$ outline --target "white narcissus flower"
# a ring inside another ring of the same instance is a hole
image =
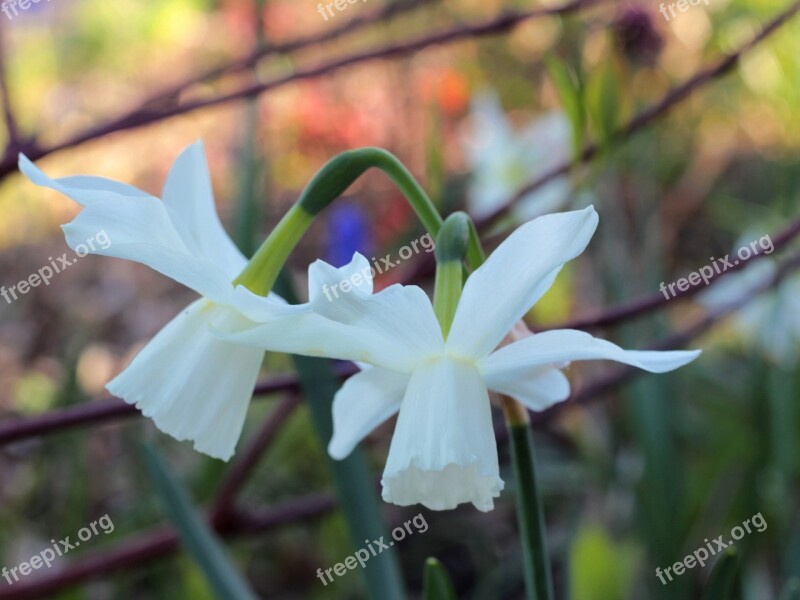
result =
[[[467,280],[446,340],[427,295],[419,287],[395,285],[371,296],[371,278],[349,293],[319,302],[326,287],[339,282],[331,267],[319,261],[310,268],[310,285],[315,314],[299,317],[318,320],[316,346],[297,338],[274,339],[270,323],[253,328],[244,323],[238,330],[229,329],[229,339],[244,343],[282,345],[281,349],[357,361],[364,370],[347,380],[335,398],[333,408],[334,432],[328,451],[335,459],[345,458],[368,433],[399,411],[399,415],[382,480],[384,500],[401,505],[420,503],[434,510],[450,509],[466,501],[486,512],[505,485],[500,477],[488,390],[511,396],[532,410],[540,411],[569,397],[569,383],[557,366],[575,360],[608,359],[656,372],[667,372],[693,361],[700,351],[628,351],[578,330],[557,330],[536,334],[497,349],[498,344],[548,289],[565,263],[582,253],[599,221],[593,206],[585,210],[544,216],[525,224],[512,233]],[[237,305],[252,323],[269,320],[263,299],[237,287]],[[355,256],[352,272],[369,274],[369,264],[364,257]]]
[[[559,112],[548,113],[516,132],[495,94],[487,92],[476,96],[472,102],[473,133],[465,142],[468,164],[472,172],[467,195],[467,204],[470,214],[478,220],[491,214],[511,198],[524,186],[551,169],[570,159],[571,127],[566,116]],[[568,177],[558,177],[523,197],[511,210],[518,223],[565,208],[573,189]]]
[[[105,230],[110,241],[106,248],[93,248],[92,253],[135,261],[148,266],[196,291],[201,297],[168,323],[135,357],[129,366],[106,386],[110,392],[140,409],[159,429],[177,439],[193,441],[196,450],[226,461],[233,453],[241,433],[254,386],[263,360],[264,350],[216,338],[208,324],[240,317],[233,306],[234,280],[248,263],[225,232],[216,212],[210,178],[202,144],[198,141],[182,152],[169,172],[160,200],[134,187],[99,177],[78,176],[52,180],[23,155],[19,160],[20,169],[33,183],[59,191],[85,207],[73,221],[63,227],[68,245],[73,248]],[[262,297],[262,311],[280,320],[280,315],[302,313],[308,309],[307,305],[290,307],[277,295]]]

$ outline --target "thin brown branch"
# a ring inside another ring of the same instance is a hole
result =
[[[0,600],[25,600],[42,597],[71,586],[148,563],[174,553],[179,548],[177,535],[170,529],[161,528],[126,540],[114,548],[103,550],[81,558],[62,571],[29,583],[18,584],[7,591],[0,590]],[[216,531],[225,537],[256,533],[292,522],[321,515],[335,508],[335,499],[329,493],[318,493],[289,501],[262,511],[236,511],[233,517],[219,524]],[[656,344],[657,348],[664,350],[681,347],[760,294],[775,287],[786,277],[800,267],[800,253],[782,264],[772,278],[728,305],[709,314],[691,327]],[[623,383],[642,371],[632,368],[623,368],[595,381],[577,392],[567,401],[556,405],[547,411],[532,414],[533,425],[539,427],[546,425],[550,419],[565,409],[599,400],[602,394]]]
[[[116,398],[106,398],[89,403],[63,409],[54,410],[39,416],[10,420],[0,423],[0,447],[27,438],[44,435],[80,426],[92,425],[138,415],[138,410]],[[593,315],[582,317],[547,329],[590,329],[608,326],[644,315],[666,305],[669,301],[662,293],[654,293]],[[299,384],[296,375],[282,375],[260,382],[253,391],[256,396],[288,391],[299,392]],[[781,250],[800,235],[800,218],[771,238],[775,251]],[[738,271],[754,261],[767,255],[759,254],[730,267],[709,282],[711,286],[726,275]],[[344,379],[358,371],[353,364],[339,364],[335,367],[337,376]],[[686,291],[680,291],[671,299],[688,298],[705,288],[705,284],[700,283],[689,287]]]
[[[289,393],[275,408],[266,419],[257,434],[249,440],[246,447],[238,453],[235,461],[227,471],[218,489],[211,511],[212,522],[219,528],[234,517],[236,494],[246,482],[259,462],[263,454],[276,437],[282,425],[300,403],[300,396],[296,393]]]
[[[800,10],[800,0],[796,0],[766,25],[759,33],[732,53],[725,56],[714,64],[702,69],[689,79],[667,92],[660,101],[653,104],[643,110],[611,136],[609,145],[623,142],[685,100],[694,92],[730,71],[746,53],[768,38]],[[555,179],[572,172],[582,165],[591,161],[601,149],[597,144],[588,144],[577,158],[556,166],[522,188],[503,205],[477,223],[478,228],[483,230],[489,227],[508,212],[514,204],[527,195]]]
[[[666,305],[669,301],[684,298],[690,298],[727,275],[743,269],[757,260],[769,255],[761,253],[754,255],[746,261],[742,260],[728,267],[721,273],[711,278],[707,285],[702,281],[695,285],[690,284],[686,290],[682,291],[678,290],[671,298],[659,292],[654,293],[591,315],[548,328],[549,329],[589,329],[607,326],[647,314]],[[774,249],[770,254],[783,248],[800,235],[800,218],[771,238]]]
[[[652,349],[661,350],[672,350],[680,348],[710,329],[716,324],[761,294],[776,287],[788,276],[800,268],[800,254],[796,254],[781,264],[775,273],[768,279],[726,305],[708,313],[691,326],[652,345]],[[554,416],[573,407],[599,400],[605,392],[616,387],[642,371],[633,367],[619,367],[574,393],[567,401],[559,403],[544,411],[532,415],[533,425],[540,425],[549,422]]]
[[[31,145],[28,149],[28,157],[33,161],[53,153],[70,148],[107,135],[155,123],[172,117],[238,100],[251,98],[286,84],[328,75],[346,67],[372,61],[406,56],[428,48],[473,38],[501,34],[528,20],[541,17],[570,14],[605,0],[574,0],[557,7],[535,9],[522,12],[509,12],[483,23],[470,25],[459,25],[443,31],[421,37],[415,40],[389,44],[378,49],[360,52],[310,68],[300,69],[289,75],[264,82],[254,83],[231,92],[161,108],[142,106],[124,115],[94,126],[52,146],[44,147]],[[16,156],[6,155],[0,163],[0,179],[16,169]]]
[[[327,26],[323,31],[282,43],[274,44],[260,44],[245,56],[230,60],[225,63],[192,75],[183,80],[155,93],[140,103],[140,108],[133,111],[135,113],[148,109],[176,104],[181,94],[198,83],[204,83],[253,68],[263,59],[270,56],[287,54],[331,41],[360,30],[367,26],[376,25],[410,11],[420,6],[437,2],[439,0],[401,0],[383,6],[369,13],[363,13],[335,27]]]
[[[23,439],[55,433],[76,427],[102,423],[128,417],[136,416],[140,414],[136,408],[117,398],[110,397],[63,409],[58,409],[33,417],[6,420],[0,423],[0,447]],[[254,396],[263,396],[279,392],[299,392],[299,383],[296,375],[279,375],[258,383],[254,389]],[[357,371],[357,367],[349,363],[335,365],[335,372],[339,378],[348,377]]]
[[[173,554],[181,548],[177,533],[172,528],[158,527],[152,531],[127,538],[115,545],[78,557],[60,571],[50,572],[39,578],[17,582],[12,586],[3,585],[0,589],[0,600],[28,600],[51,597],[56,593],[73,586],[146,564]],[[223,529],[218,529],[217,533],[225,537],[255,534],[294,522],[318,516],[330,511],[337,506],[332,494],[318,493],[289,500],[260,511],[244,511],[236,514]]]

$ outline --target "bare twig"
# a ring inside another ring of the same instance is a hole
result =
[[[149,532],[127,538],[115,546],[99,550],[76,559],[63,569],[30,581],[21,581],[13,585],[0,587],[0,600],[27,600],[50,597],[55,593],[69,587],[148,563],[172,554],[179,550],[180,544],[177,533],[172,528],[160,527]],[[337,506],[332,494],[318,493],[290,500],[258,512],[239,512],[224,528],[216,532],[226,537],[255,534],[294,522],[318,516],[330,511]]]
[[[15,441],[48,434],[74,427],[100,423],[137,415],[138,411],[133,407],[116,398],[106,398],[82,405],[51,411],[42,415],[0,423],[0,447]],[[593,315],[576,319],[547,329],[589,329],[608,326],[644,315],[666,305],[668,301],[662,293],[654,293]],[[260,382],[254,390],[254,395],[264,395],[284,391],[297,392],[300,386],[295,375],[282,375]],[[800,235],[800,218],[778,233],[771,237],[775,251],[782,249]],[[749,259],[727,268],[723,273],[711,280],[710,285],[766,255],[758,253]],[[353,364],[340,364],[335,367],[339,378],[346,378],[358,371]],[[689,298],[706,287],[702,284],[692,285],[685,291],[678,291],[673,298]]]
[[[729,54],[712,65],[702,69],[689,79],[667,92],[660,101],[647,107],[621,128],[611,137],[609,144],[625,141],[634,134],[665,114],[706,84],[724,75],[736,65],[743,55],[755,47],[775,32],[800,10],[800,0],[796,0],[771,21],[767,23],[760,32],[734,52]],[[556,166],[522,188],[503,205],[477,223],[478,228],[483,230],[490,226],[507,213],[513,205],[528,194],[540,188],[549,182],[573,171],[582,165],[589,162],[598,154],[600,147],[595,144],[588,144],[576,159],[568,161]]]
[[[710,329],[718,322],[748,303],[760,294],[776,287],[788,276],[800,268],[800,254],[796,254],[781,264],[773,276],[723,307],[710,312],[691,326],[652,345],[653,350],[670,350],[683,347],[687,343]],[[535,425],[548,422],[556,415],[572,407],[601,399],[603,393],[621,384],[642,371],[633,367],[619,367],[612,372],[596,380],[572,395],[567,401],[557,404],[542,412],[533,414],[532,420]]]
[[[77,584],[148,563],[171,554],[179,549],[177,534],[169,528],[160,528],[151,532],[129,538],[114,548],[103,550],[81,558],[62,571],[30,583],[20,583],[5,591],[0,588],[0,600],[24,600],[38,598]],[[321,515],[335,508],[335,499],[329,493],[318,493],[288,501],[273,507],[259,511],[236,510],[231,518],[218,524],[217,532],[226,537],[256,533],[285,524]],[[776,286],[787,276],[800,267],[800,253],[784,262],[772,278],[727,306],[709,314],[691,327],[656,344],[657,348],[665,350],[682,347],[689,341],[705,332],[722,319],[742,306],[759,294]],[[533,425],[539,427],[546,426],[552,418],[565,409],[599,400],[602,394],[623,383],[642,371],[626,367],[598,379],[573,395],[568,401],[558,404],[544,412],[531,414]]]
[[[106,122],[94,126],[52,146],[44,147],[33,144],[27,149],[29,159],[36,160],[58,151],[64,150],[113,133],[140,127],[193,111],[216,106],[237,100],[255,97],[269,90],[294,82],[328,75],[346,67],[371,61],[408,55],[430,47],[478,37],[500,34],[513,28],[525,21],[540,17],[569,14],[604,0],[573,0],[558,7],[537,9],[521,12],[509,12],[483,23],[472,25],[461,25],[410,41],[389,44],[378,49],[356,53],[315,67],[298,70],[289,75],[264,82],[254,83],[234,91],[206,98],[189,101],[183,104],[163,107],[141,106],[126,114]],[[0,179],[16,169],[16,156],[7,152],[0,163]]]
[[[198,83],[210,81],[255,67],[264,58],[275,55],[283,55],[328,42],[360,30],[367,26],[375,25],[393,18],[425,4],[431,4],[439,0],[401,0],[383,6],[373,12],[361,14],[335,27],[328,27],[321,32],[279,44],[260,44],[244,57],[234,59],[199,73],[194,74],[177,83],[157,92],[140,103],[140,110],[166,106],[177,103],[181,94]]]
[[[737,271],[768,255],[763,253],[754,255],[746,261],[743,260],[726,268],[722,273],[710,279],[708,284],[701,282],[695,285],[691,285],[684,291],[678,290],[672,298],[668,298],[662,293],[657,292],[611,308],[601,312],[548,328],[549,329],[589,329],[607,326],[641,316],[662,307],[671,299],[687,298],[691,297],[729,274]],[[788,244],[800,235],[800,219],[799,219],[771,238],[776,252]]]
[[[101,423],[118,419],[135,416],[140,414],[136,408],[119,399],[111,397],[67,408],[54,410],[34,417],[6,420],[0,424],[0,446],[32,437],[50,434],[76,427]],[[280,375],[261,382],[254,389],[254,396],[261,396],[279,392],[299,392],[299,383],[296,375]],[[357,367],[349,363],[335,365],[335,372],[339,378],[348,377],[357,371]]]
[[[211,511],[211,517],[216,527],[220,528],[234,517],[235,502],[236,494],[245,483],[258,463],[263,454],[275,438],[282,425],[298,405],[300,400],[299,394],[291,393],[278,404],[265,421],[258,432],[248,443],[245,449],[239,452],[235,461],[227,471],[222,482],[219,487]]]

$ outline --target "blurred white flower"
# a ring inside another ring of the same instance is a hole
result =
[[[334,433],[328,449],[332,458],[344,459],[367,434],[398,411],[399,416],[382,479],[384,500],[401,505],[420,503],[434,510],[450,509],[466,501],[486,512],[505,485],[500,478],[488,391],[509,395],[533,410],[542,410],[569,397],[569,383],[557,366],[573,360],[607,359],[629,364],[653,372],[665,372],[689,363],[699,351],[628,351],[578,330],[557,330],[536,334],[496,349],[515,324],[546,292],[565,263],[583,252],[599,221],[593,206],[585,210],[544,216],[525,224],[512,233],[466,281],[449,333],[445,340],[429,299],[420,287],[395,285],[373,295],[370,277],[359,288],[331,302],[316,302],[314,313],[300,318],[318,320],[315,355],[357,360],[363,371],[349,379],[335,396],[333,407]],[[275,347],[274,330],[268,325],[231,331],[229,340]],[[340,274],[319,260],[309,269],[312,301],[320,296],[323,285],[335,283]],[[260,322],[263,299],[237,287],[238,307],[253,322]],[[309,350],[312,343],[285,335],[283,351]],[[352,268],[368,275],[369,262],[357,254]]]
[[[775,363],[787,367],[793,366],[800,356],[800,276],[795,276],[782,281],[777,288],[763,292],[748,302],[733,315],[732,323],[747,342],[754,345],[762,354]],[[699,303],[710,310],[718,309],[743,297],[773,277],[778,265],[770,258],[762,258],[738,272],[726,275],[718,282],[697,296]]]
[[[548,113],[517,132],[504,112],[497,95],[488,92],[477,95],[472,102],[473,133],[465,143],[465,149],[472,174],[467,194],[467,206],[471,215],[479,220],[493,213],[527,184],[570,158],[571,142],[570,123],[562,112]],[[564,208],[572,195],[572,185],[567,177],[559,177],[523,197],[512,210],[515,220],[522,222]]]
[[[104,230],[111,242],[104,247],[90,249],[91,253],[137,261],[183,284],[203,296],[175,317],[136,355],[130,365],[106,386],[110,392],[140,409],[161,430],[179,440],[192,440],[197,451],[228,461],[241,434],[252,393],[265,351],[219,339],[209,327],[213,322],[241,319],[233,305],[235,279],[248,263],[225,232],[216,212],[210,179],[202,145],[199,141],[183,151],[171,168],[160,199],[127,185],[99,177],[78,176],[52,180],[21,154],[19,168],[34,183],[61,192],[85,207],[71,223],[62,226],[71,249]],[[276,329],[286,336],[286,329],[280,329],[280,315],[301,313],[309,309],[307,305],[289,307],[282,299],[272,293],[263,299],[262,312],[271,314]]]

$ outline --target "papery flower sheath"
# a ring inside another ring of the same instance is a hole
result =
[[[128,367],[107,385],[108,391],[140,409],[159,429],[177,439],[194,441],[194,448],[215,458],[229,459],[240,436],[251,396],[263,360],[264,350],[216,338],[209,326],[210,322],[236,318],[233,281],[248,263],[225,232],[216,212],[210,178],[202,144],[198,141],[183,151],[172,166],[159,199],[136,188],[104,178],[84,176],[51,179],[22,154],[19,160],[20,169],[33,183],[59,191],[84,206],[78,217],[63,227],[68,245],[72,248],[104,229],[111,241],[107,248],[95,248],[92,253],[140,262],[194,290],[202,296],[169,322],[134,358]],[[288,307],[280,297],[271,294],[263,299],[262,311],[271,314],[297,313],[308,309],[303,306]]]
[[[584,251],[599,221],[593,206],[584,210],[543,216],[516,229],[467,280],[446,339],[428,296],[417,286],[393,285],[373,295],[368,261],[357,254],[349,268],[365,277],[363,282],[348,293],[320,301],[324,290],[339,282],[341,274],[319,261],[311,266],[309,280],[315,314],[303,316],[317,320],[317,345],[313,348],[304,340],[285,338],[282,349],[357,361],[363,370],[349,379],[335,396],[333,407],[334,433],[328,451],[333,458],[344,459],[368,433],[399,411],[399,415],[382,479],[384,500],[401,505],[422,504],[433,510],[450,509],[466,501],[487,512],[505,485],[500,478],[488,391],[509,395],[532,410],[540,411],[569,397],[570,384],[559,368],[570,361],[600,359],[612,360],[655,372],[667,372],[691,362],[700,351],[630,351],[577,330],[556,330],[535,334],[497,349],[499,343],[548,289],[564,264]],[[270,323],[251,328],[244,324],[237,330],[229,330],[228,340],[257,345],[277,344]],[[237,287],[237,305],[252,323],[269,319],[263,299]]]

